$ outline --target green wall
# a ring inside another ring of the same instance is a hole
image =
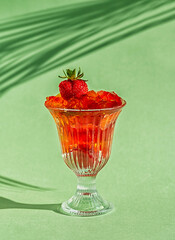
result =
[[[145,240],[175,240],[175,234],[175,192],[174,131],[175,123],[174,119],[175,81],[175,46],[174,1],[146,1],[139,0],[109,1],[78,1],[70,0],[63,1],[49,0],[27,1],[17,0],[9,1],[1,0],[0,5],[0,74],[0,184],[0,240],[58,240],[78,239]],[[94,90],[105,89],[111,91],[115,91],[127,101],[127,105],[119,117],[116,128],[111,156],[109,162],[97,177],[97,187],[102,196],[114,204],[115,210],[111,213],[100,217],[84,218],[68,217],[54,212],[56,205],[67,199],[74,193],[76,186],[76,177],[63,162],[55,124],[44,105],[45,97],[57,94],[59,81],[57,75],[62,73],[62,69],[81,66],[88,80],[89,88]]]

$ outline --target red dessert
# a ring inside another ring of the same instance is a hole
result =
[[[55,96],[51,96],[46,98],[46,102],[45,103],[46,107],[55,108],[77,109],[98,109],[111,108],[116,107],[122,105],[122,100],[115,92],[111,92],[103,91],[103,90],[95,92],[96,91],[90,90],[92,91],[89,91],[85,94],[78,98],[73,97],[68,100],[65,99],[59,94]]]
[[[84,77],[79,68],[77,76],[75,69],[71,71],[68,68],[63,78],[67,78],[67,80],[62,81],[59,85],[60,94],[46,98],[45,105],[51,113],[57,125],[62,147],[63,157],[67,165],[78,175],[96,175],[99,170],[105,165],[109,157],[110,153],[113,133],[116,120],[122,108],[125,104],[125,101],[114,92],[100,91],[88,91],[87,81],[80,78]]]
[[[114,92],[110,92],[101,90],[96,92],[92,90],[88,92],[88,87],[86,81],[87,80],[79,79],[85,74],[81,73],[81,72],[80,68],[76,77],[76,73],[75,69],[71,71],[72,70],[68,69],[67,70],[64,76],[60,78],[67,78],[67,80],[62,81],[59,85],[60,94],[53,96],[47,97],[45,103],[46,107],[51,108],[56,108],[77,109],[96,109],[111,108],[116,107],[122,105],[122,99]]]

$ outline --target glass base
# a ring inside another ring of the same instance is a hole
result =
[[[97,192],[89,193],[76,192],[76,194],[69,199],[69,200],[62,203],[61,207],[60,212],[67,215],[76,216],[94,216],[104,214],[110,212],[113,208],[113,206],[102,198]]]

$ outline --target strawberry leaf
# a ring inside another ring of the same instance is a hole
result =
[[[76,69],[70,70],[71,69],[66,69],[66,71],[63,70],[64,76],[58,76],[61,78],[65,78],[69,79],[73,81],[79,79],[81,79],[84,75],[83,71],[81,74],[81,71],[80,66],[77,74],[76,76]]]
[[[63,72],[66,77],[67,75],[63,69]]]
[[[71,77],[73,79],[75,79],[76,69],[73,69]]]
[[[84,73],[80,73],[82,74],[78,75],[78,78],[82,78],[84,75]]]
[[[66,69],[68,77],[70,77],[71,79],[72,71],[70,69]]]
[[[77,76],[79,76],[81,72],[80,66],[79,68],[79,72],[78,70]]]
[[[65,76],[57,76],[64,79],[64,78],[68,78]]]

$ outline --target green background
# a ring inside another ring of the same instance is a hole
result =
[[[174,131],[175,123],[174,119],[175,81],[175,46],[174,1],[96,1],[90,2],[70,0],[61,1],[51,0],[26,1],[18,0],[9,1],[1,0],[0,5],[1,33],[0,48],[0,69],[1,73],[0,90],[0,240],[52,240],[85,239],[150,240],[175,240],[175,157],[174,146],[175,138]],[[76,177],[63,162],[55,124],[49,113],[43,104],[46,96],[57,94],[59,81],[57,77],[65,68],[80,67],[84,70],[90,89],[115,91],[127,101],[127,105],[123,110],[117,121],[110,160],[103,170],[97,175],[97,184],[98,190],[102,196],[114,204],[115,210],[109,214],[102,216],[86,218],[70,217],[54,212],[56,205],[72,196],[76,188]],[[53,33],[49,30],[53,25]],[[50,65],[52,60],[55,65]],[[30,22],[32,18],[34,23]]]

